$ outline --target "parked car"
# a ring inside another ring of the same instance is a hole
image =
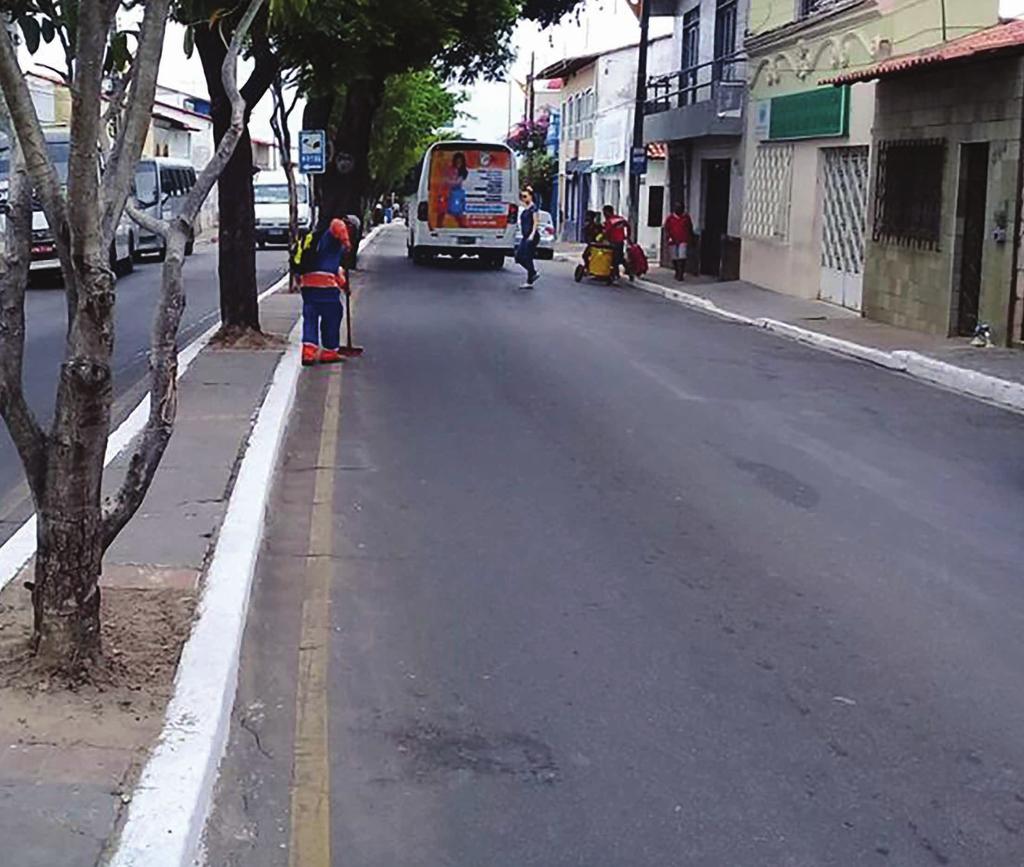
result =
[[[154,218],[169,220],[180,214],[185,198],[195,184],[197,176],[194,166],[187,160],[164,157],[143,157],[137,165],[135,177],[135,196],[138,208]],[[134,251],[136,257],[147,254],[155,254],[157,261],[163,261],[166,255],[165,243],[162,237],[140,228]],[[190,236],[186,244],[185,255],[192,255],[194,247],[194,238]]]
[[[539,223],[539,241],[536,253],[536,259],[553,260],[556,235],[553,219],[551,213],[540,209],[538,213]],[[523,236],[517,222],[515,241],[517,245]]]
[[[257,242],[260,248],[272,243],[287,245],[289,240],[289,201],[287,177],[283,171],[261,171],[254,181],[255,221]],[[296,174],[298,213],[298,225],[300,233],[308,230],[312,224],[312,214],[310,190],[306,176]]]
[[[34,199],[33,204],[30,261],[30,272],[58,272],[60,268],[56,244],[38,199]],[[115,237],[110,249],[110,267],[117,274],[127,274],[133,270],[133,255],[136,243],[135,225],[123,215],[115,231]],[[53,163],[62,184],[67,182],[70,145],[70,131],[68,127],[44,127],[44,133],[48,154]],[[0,201],[6,202],[9,172],[10,146],[6,136],[0,134]],[[97,170],[102,167],[98,161]]]

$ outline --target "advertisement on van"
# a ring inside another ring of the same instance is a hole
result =
[[[505,187],[510,181],[511,153],[504,149],[454,148],[436,148],[432,151],[428,223],[431,229],[505,229],[508,218],[507,198],[510,191]]]

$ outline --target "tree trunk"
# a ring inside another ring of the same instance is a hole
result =
[[[40,512],[38,518],[37,549],[33,595],[35,640],[38,657],[51,669],[74,670],[87,660],[96,658],[100,652],[100,591],[98,586],[103,552],[101,509],[96,503],[72,515],[62,509]],[[72,484],[63,486],[68,491]]]
[[[219,210],[218,249],[218,266],[222,325],[225,329],[260,330],[256,258],[252,148],[247,128],[218,181]],[[231,123],[231,105],[222,80],[221,72],[227,46],[216,28],[197,26],[195,30],[195,44],[201,59],[211,99],[211,110],[215,145],[219,146]]]
[[[245,329],[260,330],[256,255],[252,150],[250,137],[247,128],[219,180],[219,267],[221,320],[224,329]]]
[[[104,545],[101,493],[106,445],[111,416],[112,384],[110,361],[113,345],[114,278],[107,265],[105,248],[76,266],[79,304],[69,340],[68,354],[61,367],[55,414],[50,440],[43,501],[38,518],[34,597],[36,651],[48,667],[71,669],[100,654],[99,583]]]
[[[323,206],[332,216],[353,214],[363,218],[365,198],[369,191],[370,179],[369,154],[373,122],[384,95],[384,81],[357,81],[347,88],[343,112],[334,132],[333,145],[333,158],[328,165],[324,178]]]

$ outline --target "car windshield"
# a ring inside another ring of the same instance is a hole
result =
[[[289,200],[287,184],[259,184],[254,187],[255,204],[287,204]],[[299,185],[297,189],[297,199],[299,203],[307,203],[307,193],[305,187]]]

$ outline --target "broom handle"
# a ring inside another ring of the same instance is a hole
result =
[[[347,348],[352,348],[352,296],[350,279],[346,273],[347,280],[346,281],[346,308],[345,313]]]

